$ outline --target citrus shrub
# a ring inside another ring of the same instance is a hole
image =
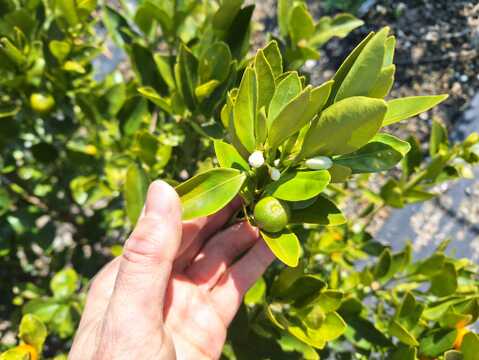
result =
[[[0,261],[1,290],[0,313],[7,329],[0,342],[1,360],[46,358],[65,359],[83,307],[88,281],[111,257],[121,254],[121,239],[125,239],[141,212],[149,181],[160,177],[175,185],[182,198],[185,220],[214,213],[236,196],[242,196],[244,208],[230,221],[245,220],[259,227],[266,242],[281,261],[275,262],[247,294],[242,308],[229,330],[223,356],[229,359],[314,359],[331,357],[365,359],[475,359],[479,341],[473,327],[478,315],[477,267],[470,261],[449,256],[444,242],[427,259],[414,259],[411,245],[394,252],[390,244],[379,243],[368,232],[368,225],[382,209],[426,201],[437,195],[437,184],[472,175],[471,166],[479,161],[479,135],[473,134],[457,144],[449,140],[446,127],[434,120],[427,152],[413,136],[404,141],[389,134],[387,126],[426,111],[445,99],[444,95],[385,100],[394,80],[394,38],[384,29],[367,37],[345,60],[333,79],[319,86],[310,86],[301,65],[319,57],[318,48],[333,37],[343,37],[363,22],[347,14],[313,19],[304,1],[278,1],[279,37],[269,34],[267,44],[255,53],[250,45],[254,5],[246,5],[241,1],[167,1],[145,0],[132,4],[89,1],[22,1],[0,0]],[[122,58],[113,70],[101,71],[111,51]],[[361,210],[346,217],[341,210],[352,202]],[[376,172],[385,173],[383,182],[371,187]],[[19,334],[15,345],[8,335]]]

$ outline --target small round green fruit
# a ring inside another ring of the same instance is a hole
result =
[[[284,229],[289,222],[290,214],[290,209],[286,203],[275,198],[270,196],[268,196],[260,200],[256,205],[254,209],[254,216],[257,224],[259,228],[265,231],[273,233],[278,232]]]
[[[55,101],[52,95],[44,93],[33,93],[30,97],[30,105],[33,110],[38,113],[47,113],[52,110],[52,109],[55,105]]]

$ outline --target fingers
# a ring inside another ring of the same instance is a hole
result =
[[[225,272],[211,292],[211,298],[220,316],[227,325],[232,321],[242,301],[243,296],[247,291],[263,273],[275,258],[263,240],[259,239],[251,249],[247,253]]]
[[[175,263],[175,269],[181,273],[187,265],[188,266],[198,253],[206,240],[213,234],[223,227],[241,205],[241,199],[238,197],[217,213],[210,216],[196,219],[191,221],[183,222],[183,230],[182,244],[179,253],[179,255]]]
[[[173,263],[181,243],[181,207],[179,199],[174,189],[164,182],[156,181],[149,186],[145,207],[144,215],[139,220],[134,230],[125,244],[123,253],[121,257],[113,293],[108,310],[116,316],[125,317],[117,322],[124,324],[128,321],[137,321],[146,320],[150,321],[161,320],[163,302]]]
[[[258,238],[259,234],[257,229],[253,227],[247,222],[240,222],[217,234],[207,242],[193,261],[193,263],[185,270],[185,274],[196,284],[201,288],[208,290],[213,287],[230,264],[238,257],[253,245]]]

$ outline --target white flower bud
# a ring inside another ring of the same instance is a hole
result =
[[[277,168],[273,167],[269,169],[269,173],[272,180],[275,181],[279,180],[281,176],[281,174],[279,170]]]
[[[472,146],[471,146],[469,150],[474,154],[479,157],[479,143],[477,143]]]
[[[275,159],[273,163],[275,167],[279,167],[280,163],[280,159]]]
[[[324,156],[318,156],[316,157],[305,160],[305,164],[307,168],[316,170],[329,169],[333,164],[331,158]]]
[[[265,160],[262,151],[256,150],[258,151],[255,151],[249,156],[248,161],[251,167],[252,166],[254,168],[258,168],[264,165]]]

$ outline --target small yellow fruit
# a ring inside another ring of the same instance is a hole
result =
[[[47,113],[52,110],[52,109],[55,105],[55,101],[53,97],[49,94],[41,93],[33,93],[30,97],[30,105],[33,110],[38,113]]]
[[[254,216],[257,224],[259,228],[265,231],[273,233],[278,232],[284,229],[289,222],[290,212],[288,205],[284,202],[270,196],[268,196],[260,200],[256,205],[254,209]]]

